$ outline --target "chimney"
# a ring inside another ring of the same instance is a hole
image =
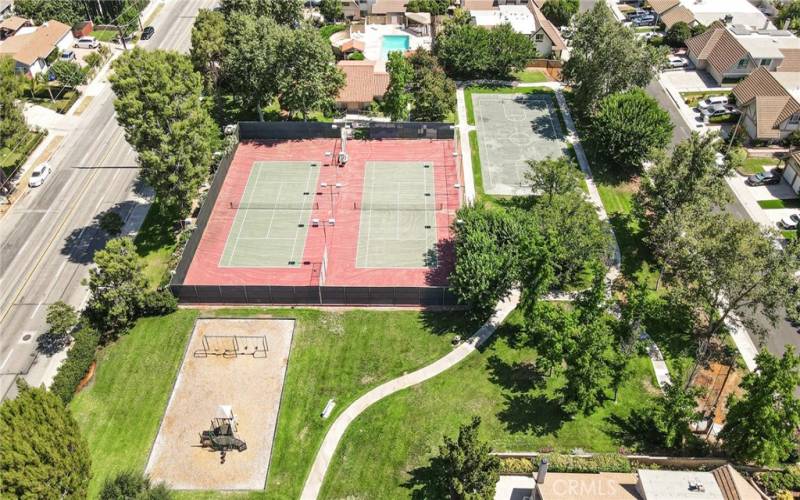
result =
[[[782,27],[783,30],[788,30],[789,28],[790,19],[787,18],[784,22],[784,23]]]
[[[548,458],[542,458],[538,467],[536,482],[538,484],[543,484],[547,473],[548,465]]]
[[[724,18],[724,21],[726,25],[731,24],[733,20],[733,15],[731,14],[726,14]]]

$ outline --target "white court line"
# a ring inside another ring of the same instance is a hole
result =
[[[364,260],[364,268],[368,267],[369,253],[369,247],[371,231],[372,219],[372,211],[371,208],[368,212],[368,228],[367,237],[365,245]],[[370,180],[370,190],[369,194],[370,198],[370,205],[373,201],[374,191],[374,182],[375,178],[374,169],[369,169],[372,176]]]
[[[264,237],[265,239],[269,239],[271,230],[274,220],[276,213],[281,210],[275,209],[271,212],[270,222]],[[278,185],[278,190],[277,194],[275,198],[276,200],[280,200],[280,196],[282,191],[285,184],[281,181]]]
[[[429,210],[424,210],[424,226],[429,224],[432,228],[436,226],[435,209],[435,194],[436,196],[435,187],[435,176],[434,179],[434,187],[431,199],[427,200],[433,202],[433,209],[434,219],[433,223],[430,223],[429,218]],[[431,245],[429,242],[429,231],[423,226],[423,230],[425,234],[425,251],[427,252]],[[423,179],[424,193],[428,193],[428,185],[427,180],[426,170],[423,165]],[[432,162],[430,170],[433,176],[433,164]]]
[[[234,241],[234,246],[228,257],[228,266],[232,266],[233,257],[236,253],[240,236],[246,220],[249,209],[245,208],[236,238]],[[248,199],[246,203],[249,204],[252,200],[253,194],[256,190],[255,188],[258,184],[262,170],[259,166],[254,164],[253,168],[258,168],[256,175],[256,180],[252,190],[248,194]],[[249,179],[245,188],[246,192],[250,186]],[[237,213],[236,219],[238,219],[238,211]]]
[[[305,218],[306,220],[310,216],[313,205],[307,209],[301,210],[300,209],[298,219],[296,225],[294,240],[289,258],[294,258],[294,255],[297,244],[300,228],[299,223]],[[312,173],[315,170],[309,165],[307,168],[308,171],[305,188],[304,192],[312,192],[310,188]],[[316,188],[312,191],[316,193]],[[301,256],[299,260],[302,260],[302,256]],[[305,211],[308,210],[308,213]],[[307,228],[306,233],[307,235]]]

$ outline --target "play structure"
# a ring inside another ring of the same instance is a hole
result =
[[[241,356],[251,356],[255,358],[266,358],[268,350],[268,345],[265,336],[213,336],[205,335],[202,340],[202,348],[194,351],[194,357],[205,358],[209,356],[221,356],[225,358],[235,358]]]
[[[204,431],[200,434],[200,445],[205,448],[210,448],[221,453],[221,460],[224,464],[226,452],[234,450],[241,452],[247,450],[247,444],[236,436],[237,429],[236,420],[230,405],[220,405],[216,416],[211,419],[211,429]]]

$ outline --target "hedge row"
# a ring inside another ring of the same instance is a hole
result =
[[[800,491],[800,470],[794,466],[785,471],[760,473],[756,474],[756,479],[767,491],[770,495],[776,495],[782,491],[787,491],[796,492]]]
[[[618,454],[598,454],[587,457],[561,454],[544,454],[535,459],[523,458],[501,458],[501,473],[532,473],[536,471],[542,458],[548,458],[548,471],[564,473],[583,473],[614,472],[627,473],[634,472],[637,467],[626,457]]]
[[[99,333],[88,327],[83,327],[74,336],[74,342],[67,355],[66,359],[59,368],[50,389],[55,394],[66,404],[70,402],[77,386],[95,359],[96,350],[100,339]]]

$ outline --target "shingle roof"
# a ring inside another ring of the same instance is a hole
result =
[[[727,29],[719,29],[720,35],[707,57],[708,63],[720,73],[724,73],[736,62],[748,57],[748,52]]]
[[[648,0],[648,3],[655,12],[659,14],[659,15],[680,4],[679,0]]]
[[[690,51],[696,54],[699,59],[705,59],[714,46],[721,35],[721,29],[724,30],[724,25],[721,23],[714,23],[703,33],[686,40],[686,44]]]
[[[783,54],[784,58],[780,66],[776,70],[779,72],[800,72],[800,49],[780,49],[781,53]]]
[[[691,24],[696,20],[694,14],[688,9],[682,5],[678,5],[661,14],[661,20],[668,29],[678,22],[683,22],[687,24]]]
[[[760,500],[761,497],[754,487],[749,484],[731,465],[727,464],[712,470],[712,473],[722,491],[725,500]]]
[[[0,44],[0,54],[9,55],[17,61],[28,66],[32,65],[39,58],[44,59],[52,52],[58,42],[71,31],[70,27],[60,22],[51,20],[39,27],[32,33],[21,35],[16,35],[8,39],[2,44]]]
[[[536,20],[537,23],[551,41],[555,50],[565,50],[566,45],[557,28],[544,16],[542,12],[536,4],[534,0],[528,0],[528,8],[531,12]]]
[[[800,112],[800,104],[791,94],[782,83],[777,80],[765,67],[759,67],[733,89],[733,93],[740,107],[755,105],[757,137],[763,139],[780,138],[780,132],[778,125],[794,114]],[[800,84],[800,73],[797,79]],[[785,76],[792,76],[784,73]]]
[[[388,87],[389,81],[389,75],[385,72],[376,72],[375,67],[376,63],[373,61],[340,61],[337,65],[345,74],[345,85],[337,97],[336,101],[342,103],[370,103],[374,98],[383,96]]]
[[[18,30],[25,24],[29,22],[28,19],[23,18],[18,16],[12,16],[0,22],[0,29],[5,29],[16,32]]]

